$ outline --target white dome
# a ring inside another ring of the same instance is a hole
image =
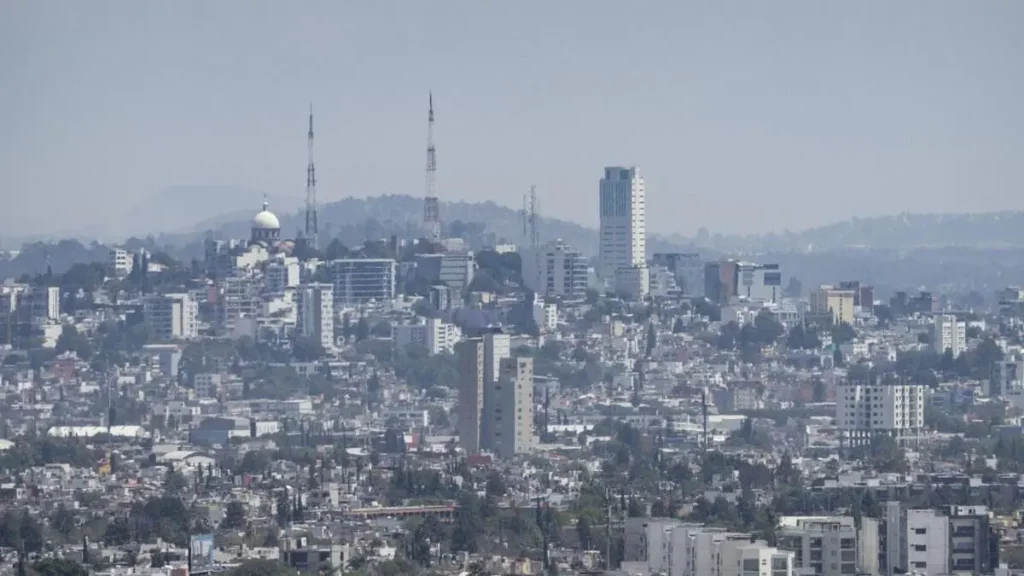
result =
[[[270,212],[264,204],[264,209],[253,217],[252,222],[252,229],[271,230],[280,230],[280,224],[279,220],[274,213]]]

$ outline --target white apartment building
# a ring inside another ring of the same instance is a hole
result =
[[[780,517],[780,528],[777,533],[779,548],[794,552],[794,565],[797,571],[824,576],[841,576],[858,573],[858,561],[857,528],[852,517],[792,517]]]
[[[599,185],[600,230],[599,247],[599,273],[605,282],[616,282],[615,272],[620,269],[644,266],[646,261],[646,200],[644,179],[636,167],[607,167]]]
[[[546,303],[539,298],[535,298],[532,308],[534,322],[541,332],[551,332],[556,330],[558,321],[557,305],[553,303]]]
[[[795,574],[794,553],[769,546],[763,541],[754,541],[750,534],[727,532],[721,529],[667,518],[628,518],[625,523],[623,572],[632,573],[664,574],[668,576],[790,576]]]
[[[431,354],[450,353],[454,352],[455,346],[462,338],[461,330],[456,325],[447,323],[435,318],[428,318],[421,322],[413,324],[395,325],[392,329],[392,335],[394,346],[401,351],[411,344],[423,346]]]
[[[493,387],[494,402],[488,402],[487,397],[489,390],[485,390],[485,407],[493,407],[493,412],[486,412],[485,420],[494,424],[488,427],[491,433],[486,445],[497,457],[508,458],[532,451],[534,445],[533,438],[533,359],[528,357],[502,358],[500,365],[500,375]]]
[[[944,354],[946,350],[951,350],[954,358],[967,350],[966,323],[957,319],[955,315],[936,315],[933,322],[932,341],[933,349],[939,354]]]
[[[836,408],[836,423],[840,431],[842,441],[846,442],[849,447],[868,444],[873,436],[883,433],[895,437],[898,441],[905,438],[918,435],[924,427],[924,386],[911,384],[867,384],[843,382],[837,387]]]
[[[108,260],[108,267],[113,274],[120,278],[126,277],[132,273],[134,265],[134,255],[127,250],[119,248],[113,248],[109,251]]]
[[[329,284],[309,284],[300,286],[295,292],[296,312],[296,333],[302,336],[316,340],[326,351],[334,348],[334,314],[333,287]]]
[[[198,303],[188,293],[174,293],[147,297],[144,302],[144,318],[156,338],[162,340],[190,340],[198,337]]]
[[[530,249],[520,251],[523,281],[535,294],[547,297],[574,298],[584,298],[588,285],[588,266],[583,256],[576,250],[559,239],[547,243],[537,251]]]

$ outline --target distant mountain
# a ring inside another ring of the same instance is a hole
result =
[[[245,214],[258,212],[265,197],[263,192],[249,188],[229,186],[176,186],[162,189],[129,209],[121,216],[110,237],[144,236],[165,233],[185,233],[203,230],[243,218]],[[269,198],[271,204],[279,211],[286,212],[296,210],[301,206],[302,198],[275,195]],[[197,215],[213,215],[198,222]]]
[[[727,252],[818,252],[851,248],[904,250],[916,248],[961,247],[998,249],[1024,247],[1024,211],[1008,212],[969,214],[906,214],[868,218],[854,218],[842,222],[811,228],[803,231],[741,236],[731,235],[703,235],[695,239],[697,243]]]

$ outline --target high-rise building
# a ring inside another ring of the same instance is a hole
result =
[[[778,548],[795,553],[794,563],[796,570],[801,573],[829,576],[840,576],[850,574],[857,574],[858,556],[858,537],[856,524],[853,517],[781,517],[778,533]]]
[[[834,324],[847,323],[851,325],[854,321],[854,292],[850,290],[837,289],[830,285],[823,285],[810,294],[810,311],[815,314],[830,314]]]
[[[646,207],[644,179],[636,167],[607,167],[600,183],[600,204],[599,275],[607,282],[613,282],[618,269],[646,266]]]
[[[576,250],[560,240],[552,240],[540,248],[540,254],[536,254],[530,249],[521,251],[522,275],[524,282],[535,294],[548,297],[581,298],[585,296],[588,285],[588,266],[582,255]]]
[[[143,309],[144,319],[157,339],[166,340],[183,340],[194,339],[198,337],[198,303],[187,293],[155,295],[146,298]]]
[[[485,378],[484,341],[478,338],[463,340],[455,347],[459,369],[458,406],[458,432],[460,446],[469,454],[479,453],[481,446],[481,417],[483,409]]]
[[[698,253],[654,253],[652,263],[657,266],[663,266],[673,274],[676,285],[683,295],[691,297],[705,295],[705,283],[704,278],[705,266]]]
[[[430,284],[442,284],[449,287],[456,294],[462,294],[472,281],[475,271],[475,261],[473,252],[469,251],[449,252],[438,254],[420,254],[415,256],[416,270],[416,276]]]
[[[492,424],[488,426],[489,436],[486,440],[486,447],[499,457],[508,458],[531,451],[533,446],[533,359],[527,357],[501,358],[499,376],[496,382],[485,388],[485,407],[492,410],[485,413],[485,421]],[[488,402],[487,395],[494,395],[493,401]]]
[[[994,397],[1018,397],[1024,395],[1024,361],[1019,357],[1009,358],[996,362],[991,381],[989,394]]]
[[[297,258],[289,257],[279,261],[273,262],[268,265],[265,272],[265,287],[267,292],[278,294],[283,292],[288,288],[292,288],[298,286],[300,282],[300,266]]]
[[[875,435],[887,435],[900,441],[904,438],[919,435],[924,427],[924,386],[913,384],[869,384],[845,381],[836,388],[836,423],[843,441],[849,446],[867,445]]]
[[[943,354],[949,349],[955,358],[967,350],[966,323],[957,319],[956,315],[936,315],[933,321],[932,346],[936,353]]]
[[[713,302],[726,305],[737,293],[739,277],[739,269],[737,261],[727,260],[727,261],[711,262],[705,263],[704,274],[704,296]]]
[[[392,259],[340,259],[329,262],[327,266],[329,276],[334,287],[334,303],[339,304],[361,304],[373,301],[381,302],[395,299],[397,289],[397,262]]]
[[[329,284],[309,284],[300,286],[295,292],[296,304],[296,333],[304,337],[316,340],[326,351],[334,348],[334,320],[333,287]]]

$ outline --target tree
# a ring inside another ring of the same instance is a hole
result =
[[[245,527],[247,523],[247,514],[244,504],[239,501],[232,501],[227,506],[224,517],[221,523],[220,528],[224,530],[237,530]]]
[[[647,329],[646,344],[646,348],[645,355],[650,358],[652,354],[657,345],[657,333],[653,323],[649,323]]]
[[[366,317],[361,317],[357,323],[355,330],[355,337],[357,342],[361,342],[365,340],[369,337],[370,333],[370,327],[369,322]]]
[[[849,323],[845,322],[841,322],[833,327],[831,332],[833,343],[836,345],[847,343],[851,341],[857,337],[857,333]]]
[[[325,260],[333,260],[345,258],[350,255],[350,251],[338,238],[334,238],[323,251]]]
[[[70,560],[57,558],[44,558],[32,564],[32,568],[36,576],[88,576],[88,571],[85,567],[78,563]]]
[[[311,337],[301,336],[296,336],[292,343],[292,355],[300,362],[314,362],[322,358],[325,353],[325,349],[318,340]]]
[[[61,354],[68,351],[73,351],[82,360],[89,360],[92,354],[92,347],[88,339],[78,331],[74,325],[66,324],[62,328],[62,332],[58,338],[55,349],[57,354]]]
[[[247,560],[226,574],[229,576],[295,576],[295,568],[290,568],[276,561],[268,560]]]
[[[467,292],[482,292],[497,293],[501,291],[501,287],[492,275],[485,270],[478,270],[474,275],[472,280],[467,288]]]

